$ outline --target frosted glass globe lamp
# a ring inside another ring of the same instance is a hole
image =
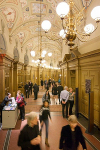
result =
[[[69,6],[66,2],[62,2],[58,4],[56,8],[56,11],[58,15],[62,18],[64,18],[69,12]]]
[[[46,20],[44,20],[41,25],[42,29],[46,31],[44,32],[49,32],[47,31],[51,28],[51,24],[50,21]]]
[[[90,34],[94,31],[94,26],[91,24],[89,24],[85,26],[84,29],[85,33]]]
[[[91,17],[97,21],[95,22],[100,22],[100,6],[96,6],[96,8],[95,6],[91,12]]]

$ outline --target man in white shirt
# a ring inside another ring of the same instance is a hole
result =
[[[68,116],[68,102],[69,94],[68,90],[67,92],[68,88],[69,87],[65,86],[63,91],[61,91],[60,98],[60,100],[62,104],[62,111],[63,119],[65,117],[64,114],[64,109],[66,105],[66,119]]]

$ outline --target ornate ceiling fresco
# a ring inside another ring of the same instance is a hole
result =
[[[6,25],[9,31],[9,37],[12,39],[14,37],[18,38],[22,48],[22,50],[26,52],[26,48],[29,51],[34,50],[36,53],[36,58],[40,57],[39,56],[40,51],[39,46],[40,48],[39,37],[40,33],[39,33],[41,30],[42,40],[41,44],[42,50],[46,50],[48,52],[52,52],[53,54],[53,59],[55,59],[59,60],[60,57],[61,59],[62,42],[61,37],[60,39],[59,33],[62,28],[62,24],[60,19],[56,13],[56,8],[58,3],[62,1],[63,0],[0,0],[0,16],[1,14],[3,19],[4,17],[4,22]],[[51,22],[52,26],[50,30],[47,34],[47,37],[42,29],[40,29],[40,20],[41,22],[44,20],[48,20]],[[80,5],[75,9],[81,9],[82,7],[82,3],[84,4],[86,0],[74,0],[74,2],[78,5]],[[59,39],[55,41],[49,39],[55,39]],[[40,11],[40,3],[41,5],[41,14]],[[87,2],[91,2],[91,0],[87,0]],[[65,0],[66,2],[69,0]],[[48,58],[49,57],[45,58],[48,59]]]

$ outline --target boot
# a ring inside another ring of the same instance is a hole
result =
[[[47,147],[51,147],[50,146],[48,142],[48,138],[45,139],[45,145],[46,143]]]

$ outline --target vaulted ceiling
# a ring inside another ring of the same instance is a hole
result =
[[[61,56],[62,46],[62,40],[59,35],[59,32],[62,28],[62,24],[60,18],[56,13],[56,8],[58,3],[62,1],[63,0],[0,0],[0,14],[6,24],[9,31],[9,35],[12,39],[14,37],[18,38],[22,48],[25,52],[26,48],[29,51],[34,50],[36,53],[36,57],[34,58],[39,58],[40,52],[40,31],[42,36],[41,41],[42,41],[41,44],[42,50],[46,50],[48,54],[48,52],[52,52],[53,54],[53,58],[58,60]],[[50,30],[50,32],[49,30],[46,36],[45,32],[41,29],[40,30],[41,25],[40,25],[43,20],[48,20],[51,22],[52,26]],[[74,0],[74,2],[76,5],[76,11],[82,9],[83,6],[86,1],[86,0]],[[40,11],[40,3],[41,5],[41,14]],[[92,1],[88,0],[87,1],[89,3]],[[69,2],[69,0],[64,0],[67,2]],[[45,58],[49,59],[48,57]]]

